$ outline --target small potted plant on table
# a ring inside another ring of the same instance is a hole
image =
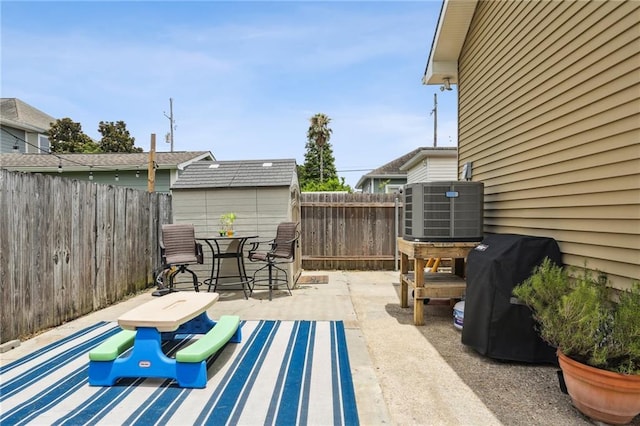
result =
[[[220,232],[221,237],[225,235],[228,236],[233,236],[234,231],[233,230],[233,225],[236,219],[235,213],[231,212],[227,213],[221,215],[220,220],[221,227]]]
[[[558,360],[568,392],[576,408],[593,419],[611,424],[627,424],[640,412],[640,284],[636,282],[629,291],[621,291],[616,294],[607,285],[607,277],[601,273],[596,279],[586,269],[577,276],[570,275],[568,271],[546,259],[527,280],[513,289],[513,294],[532,309],[534,317],[539,322],[539,330],[543,339],[557,348]]]

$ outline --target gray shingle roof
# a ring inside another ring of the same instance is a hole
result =
[[[267,160],[218,161],[214,162],[202,161],[189,165],[180,175],[173,185],[171,189],[208,188],[244,187],[289,186],[293,183],[297,171],[295,159],[274,159]]]
[[[41,169],[57,168],[60,162],[65,170],[85,170],[90,166],[115,168],[120,166],[123,170],[148,167],[149,153],[110,153],[88,154],[58,154],[54,155],[40,154],[26,154],[12,153],[10,154],[0,154],[0,166],[10,170],[33,171]],[[168,168],[185,167],[194,161],[216,159],[209,151],[198,151],[194,152],[156,152],[155,161],[159,168],[164,169]]]
[[[0,118],[2,123],[12,127],[28,130],[44,132],[49,130],[51,122],[56,122],[55,118],[35,108],[16,98],[0,98]]]

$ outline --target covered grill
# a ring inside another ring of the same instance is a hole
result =
[[[470,251],[467,261],[467,282],[462,343],[473,348],[481,354],[495,359],[537,363],[556,363],[555,349],[547,344],[539,337],[530,309],[526,306],[518,303],[512,296],[512,289],[531,275],[532,270],[548,257],[557,264],[562,264],[560,251],[555,239],[549,238],[510,234],[487,235],[480,245]]]

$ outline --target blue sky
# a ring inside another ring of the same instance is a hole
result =
[[[68,117],[82,124],[83,132],[99,140],[98,122],[124,120],[137,145],[148,151],[151,133],[156,133],[158,151],[170,151],[164,139],[169,130],[169,98],[173,98],[174,151],[211,151],[218,160],[293,158],[303,164],[309,118],[316,113],[326,113],[332,120],[332,144],[338,174],[353,186],[362,175],[420,146],[433,146],[433,94],[438,93],[438,146],[455,146],[457,142],[457,91],[440,92],[438,87],[421,84],[441,5],[441,1],[385,2],[239,1],[207,1],[17,2],[1,1],[1,97],[16,97],[57,118]]]

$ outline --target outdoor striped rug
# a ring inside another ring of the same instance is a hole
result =
[[[247,321],[242,323],[242,343],[228,343],[209,363],[209,378],[206,389],[182,389],[173,380],[153,379],[121,379],[113,387],[93,387],[88,385],[88,352],[105,339],[120,330],[116,322],[101,322],[5,366],[0,369],[0,425],[32,424],[73,425],[103,424],[152,425],[158,424],[305,425],[355,425],[359,423],[343,325],[342,321]],[[164,349],[170,354],[184,346],[185,340],[168,342]]]

